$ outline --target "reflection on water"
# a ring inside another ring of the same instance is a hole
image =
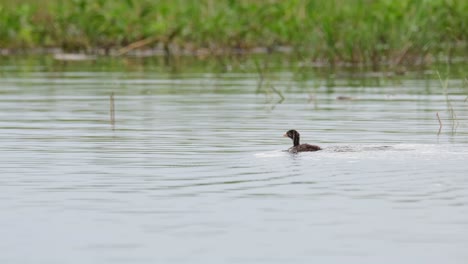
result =
[[[452,126],[445,96],[435,88],[429,91],[425,83],[410,79],[397,86],[367,87],[338,86],[332,92],[326,87],[316,87],[314,80],[295,83],[288,72],[275,74],[274,85],[286,99],[279,105],[277,93],[256,93],[257,81],[255,74],[229,74],[219,75],[189,74],[169,79],[154,73],[89,72],[31,73],[20,76],[13,71],[0,79],[0,156],[0,203],[1,263],[221,263],[271,263],[350,262],[463,263],[468,257],[468,179],[466,175],[468,155],[468,119],[463,91],[452,85],[451,104],[457,114],[458,127]],[[281,135],[292,127],[301,131],[301,142],[321,145],[323,151],[293,155],[283,151],[292,143]],[[115,92],[115,131],[110,122],[110,95]],[[445,126],[439,136],[436,112],[442,117]],[[350,97],[354,100],[336,100],[338,96]]]

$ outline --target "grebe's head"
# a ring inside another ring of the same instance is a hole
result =
[[[288,137],[294,140],[294,138],[298,137],[301,135],[295,130],[290,130],[288,131],[282,136],[287,137]]]
[[[290,130],[288,131],[282,136],[287,137],[288,137],[292,139],[293,141],[294,146],[295,146],[299,145],[300,135],[296,130]]]

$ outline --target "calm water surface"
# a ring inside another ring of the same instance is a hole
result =
[[[151,72],[85,72],[81,71],[45,72],[40,70],[24,73],[4,65],[0,79],[0,263],[468,263],[468,102],[460,81],[449,79],[449,104],[438,81],[408,80],[386,84],[381,87],[351,87],[344,82],[333,89],[316,80],[294,81],[293,74],[287,71],[274,73],[269,81],[285,98],[284,102],[268,87],[256,94],[258,77],[254,74],[184,74],[173,76]],[[290,128],[300,130],[302,142],[321,145],[324,151],[294,155],[281,151],[290,147],[291,141],[281,135]],[[115,130],[109,123],[109,94],[115,92]],[[436,112],[440,114],[444,126],[439,136]],[[336,96],[350,96],[354,100],[337,100]],[[451,108],[456,115],[456,121],[451,120]]]

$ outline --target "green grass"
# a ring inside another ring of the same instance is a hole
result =
[[[63,1],[55,0],[45,1],[24,0],[14,1],[0,0],[0,48],[16,50],[21,49],[26,50],[39,47],[58,47],[68,51],[83,51],[92,52],[98,49],[118,49],[138,41],[145,40],[143,48],[163,46],[167,49],[200,50],[219,51],[248,50],[254,47],[262,47],[272,50],[281,46],[291,47],[295,54],[309,57],[315,61],[325,61],[332,64],[338,62],[377,64],[383,63],[404,64],[426,63],[441,58],[466,57],[468,49],[467,41],[468,27],[468,0],[332,0],[328,1],[316,0],[267,0],[261,1],[237,0],[124,0],[120,1],[102,0],[75,0]]]

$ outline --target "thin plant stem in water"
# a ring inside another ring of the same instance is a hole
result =
[[[259,78],[257,86],[257,91],[255,92],[259,93],[262,89],[263,83],[265,78],[264,77],[264,73],[257,60],[253,61],[255,62],[256,69],[259,76]]]
[[[442,78],[439,72],[437,70],[437,74],[439,78],[439,80],[443,89],[443,93],[445,97],[445,99],[447,106],[448,111],[450,114],[450,118],[452,121],[452,133],[455,133],[457,126],[458,128],[458,123],[457,116],[455,112],[452,104],[449,97],[448,90],[448,79],[442,80]]]
[[[443,127],[440,117],[438,112],[436,112],[436,114],[439,124],[439,129],[437,135],[440,135],[442,127]]]
[[[464,80],[467,85],[468,85],[468,80],[466,77]],[[467,95],[464,101],[465,102],[467,102],[468,101],[468,97]]]
[[[114,92],[112,92],[110,96],[110,123],[113,131],[114,129],[115,131],[115,111],[114,96]]]

